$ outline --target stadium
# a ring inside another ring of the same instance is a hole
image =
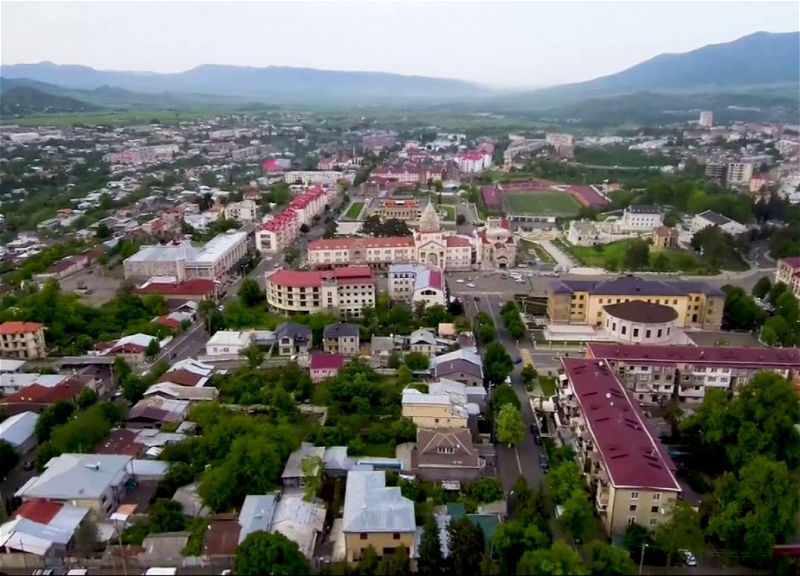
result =
[[[484,186],[481,190],[482,201],[489,210],[504,212],[511,221],[518,223],[553,223],[557,217],[574,216],[582,206],[590,206],[601,210],[608,202],[605,196],[592,186],[563,184],[542,180],[532,181],[507,183]]]

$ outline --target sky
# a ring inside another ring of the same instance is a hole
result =
[[[757,31],[783,32],[797,31],[800,24],[800,2],[774,2],[376,2],[44,2],[3,0],[0,6],[0,60],[5,64],[51,61],[60,64],[80,64],[107,70],[178,72],[203,64],[225,64],[262,67],[273,65],[340,70],[382,71],[404,74],[465,79],[496,87],[540,87],[586,80],[619,71],[664,52],[685,52],[709,44],[727,42]]]

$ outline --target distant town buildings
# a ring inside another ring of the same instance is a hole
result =
[[[791,258],[778,259],[775,277],[775,283],[781,282],[785,284],[792,293],[800,300],[800,257],[791,257]]]

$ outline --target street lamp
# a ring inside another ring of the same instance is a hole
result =
[[[644,559],[645,549],[649,547],[648,543],[643,543],[642,545],[640,559],[638,574],[641,576],[642,575],[643,567],[643,563]]]

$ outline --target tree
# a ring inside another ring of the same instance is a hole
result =
[[[671,559],[675,557],[680,549],[695,549],[703,544],[704,538],[699,514],[690,504],[683,500],[673,499],[667,506],[666,512],[669,516],[669,520],[658,527],[654,535],[654,541],[657,547],[667,554],[667,566],[671,565]]]
[[[251,308],[261,303],[265,298],[265,294],[255,280],[248,277],[243,280],[238,292],[238,296],[243,305],[249,308]]]
[[[521,372],[521,376],[524,383],[530,384],[538,378],[538,372],[533,365],[529,364],[525,364]]]
[[[588,498],[587,494],[581,487],[577,487],[563,504],[563,510],[559,518],[559,522],[564,529],[573,537],[583,539],[590,530],[594,522],[593,507]]]
[[[513,387],[507,384],[502,384],[493,390],[490,402],[491,408],[496,415],[504,405],[509,404],[519,410],[520,408],[520,401]]]
[[[122,397],[131,404],[134,404],[143,398],[146,391],[149,386],[146,384],[142,378],[135,376],[130,376],[122,384]]]
[[[788,288],[786,284],[779,281],[774,284],[770,289],[767,295],[768,302],[774,305],[779,297],[784,293],[787,292]]]
[[[400,356],[396,351],[393,351],[389,357],[387,364],[388,368],[395,369],[399,369],[402,363]]]
[[[637,568],[626,551],[612,546],[604,542],[597,540],[593,540],[587,544],[586,549],[589,558],[588,567],[589,574],[593,576],[606,576],[629,575],[636,574]]]
[[[111,237],[111,231],[108,226],[104,222],[100,222],[97,227],[95,235],[99,239],[107,239]]]
[[[498,480],[494,478],[487,477],[475,481],[467,485],[466,493],[469,497],[480,503],[491,503],[503,499],[504,494],[502,486]]]
[[[366,235],[376,237],[387,237],[410,236],[412,233],[406,222],[402,220],[391,218],[382,221],[379,215],[371,215],[366,218],[362,225],[360,232]]]
[[[150,507],[148,511],[148,518],[152,531],[156,533],[182,531],[185,527],[186,519],[183,513],[182,505],[178,501],[167,499],[157,499]]]
[[[575,461],[563,461],[558,464],[553,466],[545,478],[548,491],[553,501],[557,504],[562,504],[571,497],[575,490],[582,488],[583,478],[579,468]]]
[[[667,256],[662,252],[658,252],[653,261],[653,269],[660,272],[667,271],[669,264],[669,260]]]
[[[301,470],[304,476],[305,491],[304,492],[304,500],[310,502],[317,494],[320,485],[322,470],[322,460],[317,456],[305,456],[301,462]]]
[[[35,467],[38,472],[43,472],[49,461],[53,458],[60,456],[61,452],[58,450],[48,441],[40,445],[36,455],[35,463]]]
[[[303,223],[300,227],[300,232],[304,234],[308,233],[310,231],[310,227],[307,224]]]
[[[500,342],[491,342],[486,348],[484,356],[484,373],[486,378],[490,384],[497,385],[503,384],[513,369],[513,363],[508,353],[504,347]]]
[[[160,351],[160,345],[158,339],[154,337],[149,341],[147,346],[145,350],[145,356],[151,359],[156,357]]]
[[[462,214],[458,213],[456,217],[456,224],[459,226],[464,225],[466,222],[466,217]]]
[[[397,380],[398,384],[402,385],[406,385],[412,382],[413,378],[413,374],[411,370],[407,365],[403,365],[397,372]]]
[[[293,246],[288,246],[284,251],[284,261],[290,265],[296,262],[301,256],[301,252],[297,247]]]
[[[263,351],[255,344],[251,344],[251,345],[241,350],[239,354],[247,359],[249,370],[258,370],[263,364],[266,357]]]
[[[624,261],[625,268],[633,271],[642,269],[647,267],[649,260],[649,245],[643,240],[639,240],[637,239],[630,242],[625,254]]]
[[[448,527],[449,539],[449,550],[448,563],[453,574],[467,574],[474,573],[477,566],[479,566],[486,547],[483,532],[466,517],[451,521]]]
[[[754,299],[750,296],[740,287],[726,286],[722,288],[726,294],[726,298],[723,311],[723,315],[731,329],[740,329],[751,330],[759,328],[764,322],[767,316],[765,311],[757,305]]]
[[[76,401],[77,405],[80,409],[84,409],[88,408],[93,405],[98,401],[98,396],[95,390],[91,388],[87,387],[80,392]]]
[[[420,371],[428,369],[430,365],[430,360],[425,353],[413,351],[415,352],[410,352],[405,355],[404,360],[407,367],[414,371]]]
[[[394,549],[394,553],[389,557],[382,560],[377,568],[375,573],[379,576],[409,576],[412,574],[411,569],[409,551],[406,546],[401,545]]]
[[[74,533],[73,538],[75,549],[80,557],[87,557],[94,551],[98,544],[99,540],[99,536],[97,526],[90,516],[88,515],[78,526]]]
[[[577,552],[563,541],[559,540],[554,542],[551,548],[525,552],[520,560],[517,571],[520,576],[537,575],[581,575],[587,572],[585,568],[581,563],[581,559]]]
[[[772,284],[768,276],[764,276],[757,281],[752,290],[752,295],[763,300],[769,293],[772,287]]]
[[[257,531],[249,534],[236,550],[234,557],[233,570],[235,574],[256,574],[298,576],[311,574],[311,568],[307,560],[300,550],[297,544],[280,533],[271,533],[263,531]]]
[[[0,440],[0,478],[5,479],[9,473],[17,464],[19,462],[20,456],[18,452],[11,444],[4,440]]]
[[[510,404],[505,404],[500,410],[497,419],[497,441],[503,444],[510,446],[518,443],[524,438],[525,428],[519,410]]]
[[[550,547],[550,539],[548,535],[540,530],[536,523],[527,523],[517,519],[498,525],[492,537],[492,543],[500,558],[501,570],[502,574],[512,574],[516,572],[518,562],[526,550],[532,550]]]
[[[441,576],[445,566],[445,561],[442,555],[439,529],[438,525],[431,514],[426,519],[418,553],[419,557],[417,563],[418,573],[422,576]]]
[[[380,563],[380,560],[374,547],[370,544],[367,548],[363,550],[357,566],[357,574],[364,576],[371,576],[376,573]]]

